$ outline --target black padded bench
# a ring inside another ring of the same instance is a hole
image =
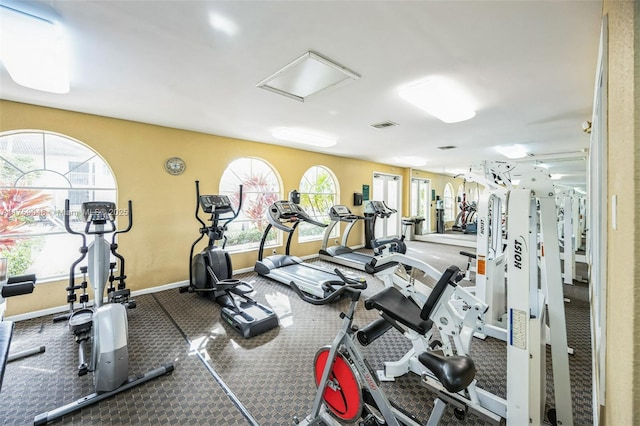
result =
[[[386,317],[416,331],[421,334],[426,334],[431,328],[433,324],[430,318],[432,311],[449,284],[455,285],[455,279],[460,270],[457,266],[452,265],[444,272],[431,292],[422,309],[414,302],[406,297],[395,287],[388,287],[365,300],[365,308],[368,310],[377,309]]]

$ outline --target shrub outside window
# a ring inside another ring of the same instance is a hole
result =
[[[70,212],[79,212],[83,201],[116,201],[117,191],[114,177],[108,165],[98,154],[80,142],[62,135],[40,131],[14,131],[0,133],[0,257],[8,258],[9,276],[35,272],[39,281],[67,276],[72,263],[78,256],[78,249],[81,243],[79,237],[68,234],[64,226],[64,209],[65,199],[70,199]],[[75,214],[70,217],[73,228],[81,228],[84,222]]]
[[[246,157],[237,159],[230,163],[223,173],[219,188],[219,193],[229,196],[234,207],[238,205],[239,197],[239,185],[243,184],[243,201],[242,210],[236,219],[229,224],[226,234],[227,240],[226,248],[231,251],[240,251],[254,249],[258,249],[262,235],[268,224],[266,214],[268,207],[280,198],[281,191],[278,177],[274,169],[262,159]],[[272,229],[267,238],[265,246],[273,246],[279,244],[280,233]]]
[[[314,219],[319,222],[328,224],[330,221],[328,211],[338,200],[336,179],[331,171],[327,168],[323,166],[318,165],[310,168],[306,171],[301,180],[298,191],[300,192],[300,204],[307,213]],[[326,228],[320,227],[306,223],[302,223],[298,228],[298,239],[302,242],[322,239]],[[332,230],[331,238],[338,236],[339,230],[337,226]]]

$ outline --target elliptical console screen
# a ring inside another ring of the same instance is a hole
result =
[[[224,195],[201,195],[200,198],[200,202],[204,212],[207,213],[212,213],[215,211],[219,213],[223,213],[231,210],[231,204],[228,196]]]
[[[111,202],[95,201],[91,201],[82,203],[82,211],[85,222],[91,221],[96,222],[115,221],[116,207],[115,203]]]

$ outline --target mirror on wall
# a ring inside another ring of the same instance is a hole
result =
[[[431,228],[430,220],[431,184],[429,179],[413,177],[411,181],[410,200],[410,216],[418,219],[414,229],[415,235],[424,235],[429,233]],[[419,220],[420,217],[424,220]]]

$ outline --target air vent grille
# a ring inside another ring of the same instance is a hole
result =
[[[383,122],[372,124],[370,126],[378,129],[382,129],[390,127],[398,126],[398,124],[394,122],[390,121],[385,121]]]
[[[447,146],[442,146],[438,147],[438,149],[443,150],[447,150],[456,149],[457,147],[458,146],[449,145]]]

